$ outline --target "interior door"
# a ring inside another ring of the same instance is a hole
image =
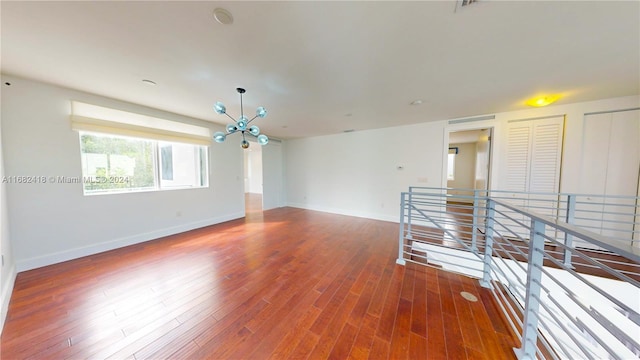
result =
[[[609,197],[609,196],[637,197],[640,166],[640,110],[629,110],[585,115],[583,130],[583,147],[580,178],[582,179],[580,193],[608,196],[587,196],[580,199],[576,206],[576,224],[582,226],[591,231],[620,240],[628,239],[630,242],[634,237],[634,223],[638,214],[635,199]],[[576,243],[578,247],[598,248],[584,243]]]
[[[518,206],[531,209],[537,213],[556,218],[558,205],[556,195],[559,191],[564,123],[564,115],[545,118],[525,120],[514,120],[509,122],[507,136],[506,181],[504,189],[513,193],[507,195],[513,197],[512,203]],[[515,224],[516,223],[505,218],[505,222],[515,229],[518,235],[523,238],[529,238],[528,231],[524,228]],[[525,221],[524,216],[514,215],[514,220]],[[549,229],[547,235],[554,238],[556,233]]]
[[[490,161],[490,145],[491,133],[489,129],[482,129],[476,145],[476,165],[474,186],[475,190],[487,190],[488,188],[489,171]]]
[[[490,155],[491,147],[492,129],[482,129],[476,145],[476,163],[474,187],[475,190],[482,190],[477,193],[481,196],[485,195],[487,190],[489,189],[490,167]],[[482,201],[478,204],[479,208],[477,210],[479,218],[484,218],[486,211],[486,203]],[[484,224],[478,224],[480,230],[484,233]]]

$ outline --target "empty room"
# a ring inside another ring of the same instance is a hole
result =
[[[5,359],[422,359],[640,358],[640,1],[512,1],[448,0],[411,2],[141,1],[1,1],[0,6],[1,73],[0,164],[0,358]]]

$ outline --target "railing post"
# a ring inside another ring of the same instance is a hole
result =
[[[572,251],[568,249],[573,247],[572,241],[574,236],[565,232],[564,244],[566,247],[564,250],[564,255],[563,259],[564,265],[571,269],[575,267],[572,266]],[[565,221],[569,224],[574,224],[575,218],[576,195],[570,194],[567,197],[567,208]]]
[[[521,348],[514,349],[516,356],[520,359],[532,360],[536,359],[537,340],[538,332],[538,319],[540,300],[543,261],[545,224],[539,221],[532,219],[530,237],[528,259],[527,279],[526,288],[526,296],[524,306],[524,318]]]
[[[407,227],[407,234],[406,238],[408,239],[412,239],[412,211],[411,206],[408,206]],[[411,186],[408,195],[408,204],[411,205],[412,203],[412,193],[413,191]]]
[[[477,222],[479,203],[479,190],[474,190],[473,210],[472,217],[471,240],[471,249],[474,253],[478,253],[477,242]]]
[[[396,261],[397,264],[404,266],[407,263],[404,259],[404,249],[405,241],[404,236],[405,212],[406,200],[405,202],[406,193],[401,193],[400,215],[399,236],[398,247],[399,245],[398,252],[398,257]],[[410,214],[409,217],[410,219]]]
[[[485,234],[484,254],[483,263],[483,277],[480,281],[480,286],[487,288],[492,288],[491,281],[492,250],[493,246],[494,221],[495,205],[494,201],[490,199],[487,199],[486,221]]]

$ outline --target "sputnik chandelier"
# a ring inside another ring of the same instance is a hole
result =
[[[256,109],[256,114],[253,118],[249,119],[244,115],[243,110],[242,95],[247,91],[241,87],[236,89],[240,95],[241,111],[241,117],[237,120],[235,119],[227,113],[225,105],[219,101],[215,103],[214,108],[218,114],[225,114],[235,122],[226,126],[226,130],[229,135],[239,132],[242,132],[242,140],[241,144],[242,148],[246,149],[249,147],[249,143],[244,136],[247,131],[251,135],[257,138],[257,142],[261,145],[266,145],[269,140],[267,136],[260,133],[259,127],[254,125],[250,126],[249,125],[252,121],[258,117],[263,118],[267,116],[267,110],[261,106]],[[213,138],[216,142],[221,143],[225,141],[227,134],[220,132],[216,132],[213,136]]]

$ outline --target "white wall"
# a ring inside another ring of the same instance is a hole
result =
[[[252,143],[253,147],[257,147],[257,150],[248,151],[249,167],[249,193],[262,194],[263,192],[263,178],[262,169],[263,165],[262,160],[262,156],[261,145],[256,143]]]
[[[285,164],[286,199],[289,206],[392,221],[398,221],[400,193],[410,186],[446,187],[446,173],[444,172],[448,147],[448,132],[453,131],[487,128],[493,127],[491,187],[495,189],[501,188],[504,171],[507,121],[566,114],[564,151],[561,190],[567,192],[578,191],[580,182],[585,180],[578,178],[582,147],[582,125],[585,113],[640,107],[640,95],[618,98],[522,110],[495,114],[495,119],[451,124],[446,120],[389,128],[291,140],[286,141]]]
[[[212,143],[209,153],[210,165],[209,188],[105,195],[83,196],[82,184],[7,184],[7,194],[11,240],[18,271],[25,270],[144,241],[244,216],[243,179],[243,151],[237,142],[228,141],[222,144]],[[77,100],[102,106],[210,127],[214,132],[222,128],[211,123],[94,95],[4,75],[1,82],[9,81],[13,84],[2,91],[2,137],[4,149],[5,176],[82,176],[78,133],[70,129],[70,100]]]
[[[471,143],[465,143],[449,144],[449,147],[458,147],[458,154],[455,155],[455,165],[454,180],[447,180],[447,187],[450,187],[464,189],[474,189],[475,179],[476,144],[475,142]],[[454,190],[453,193],[457,194],[458,192]]]
[[[398,222],[400,192],[406,190],[409,185],[432,186],[441,186],[443,139],[443,122],[423,124],[347,133],[286,141],[285,162],[285,182],[287,186],[287,204],[290,206]]]
[[[262,148],[262,168],[263,210],[267,210],[285,206],[284,200],[286,191],[283,182],[283,146],[279,141],[271,140],[268,145]]]
[[[0,268],[0,333],[1,333],[6,317],[12,291],[16,276],[15,260],[13,254],[9,232],[9,226],[6,195],[6,184],[0,181],[0,254],[2,254],[3,262]],[[2,120],[0,117],[0,180],[4,177],[5,173],[4,166],[4,154],[2,140]],[[0,86],[5,87],[5,84]]]

